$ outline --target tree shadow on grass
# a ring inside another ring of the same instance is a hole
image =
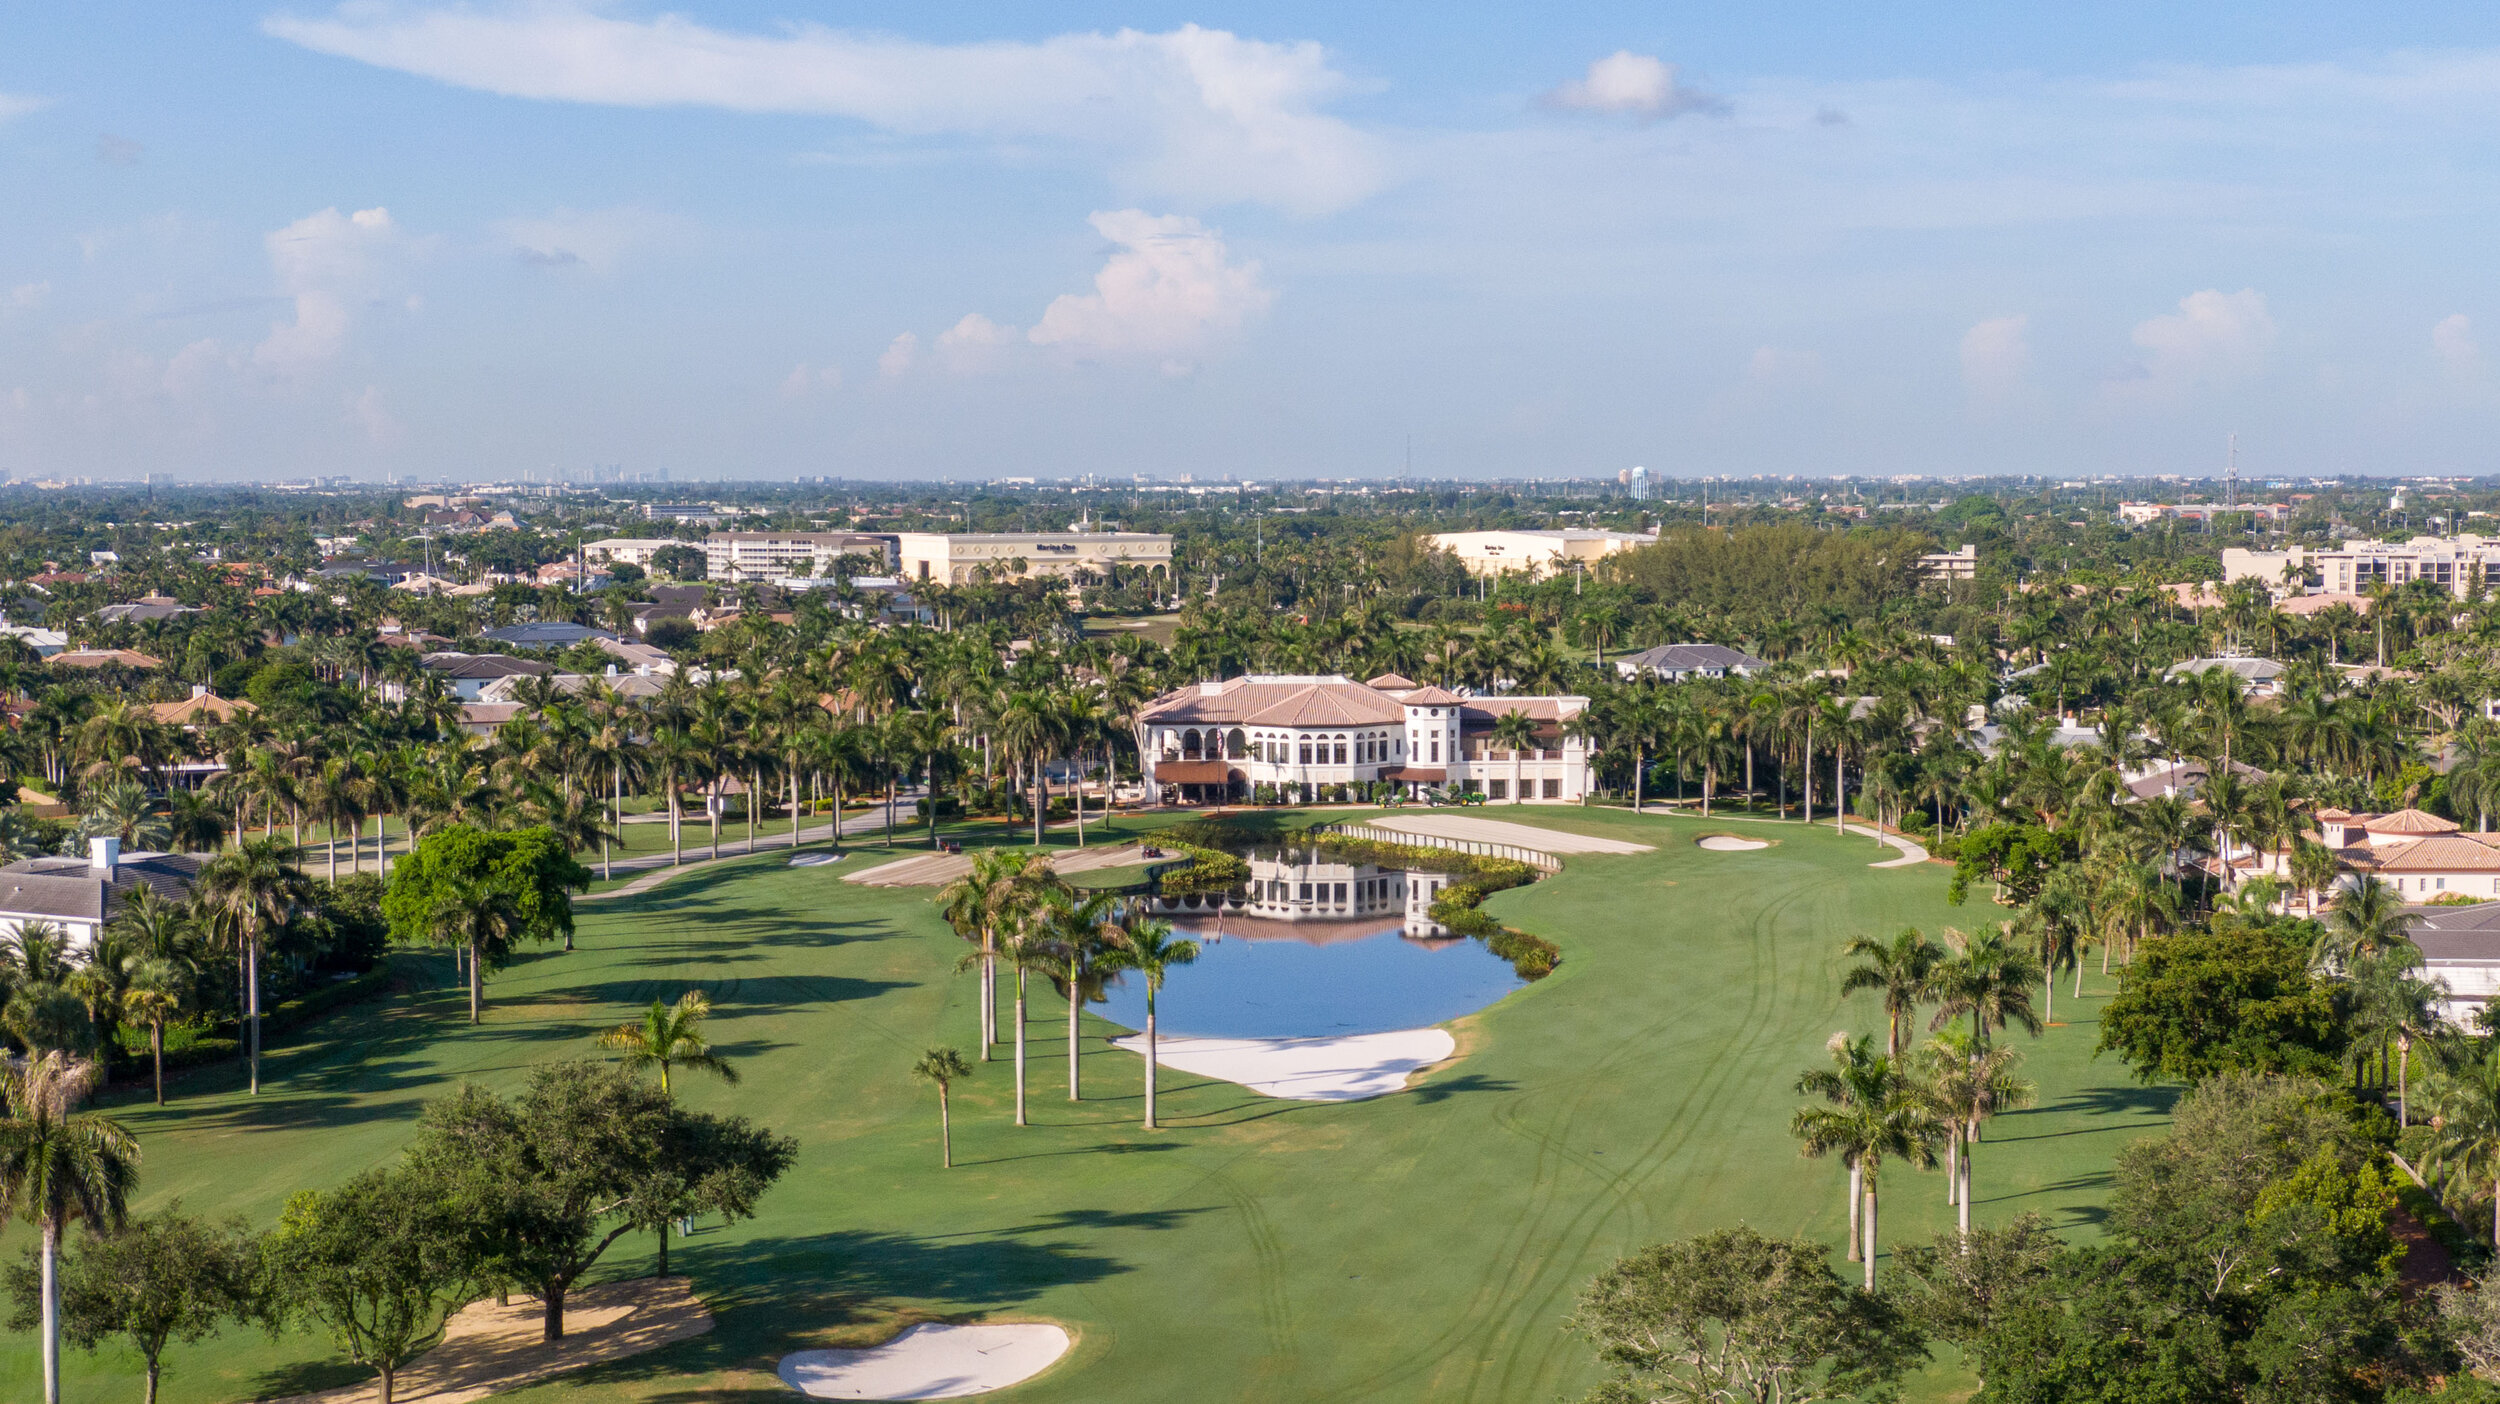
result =
[[[1511,1081],[1478,1073],[1470,1073],[1443,1080],[1433,1080],[1406,1090],[1404,1094],[1421,1103],[1434,1104],[1461,1095],[1485,1092],[1507,1092],[1517,1090],[1517,1084]]]
[[[784,1014],[823,1005],[873,999],[891,991],[916,987],[915,982],[864,979],[844,976],[808,975],[804,976],[777,976],[753,982],[688,979],[615,980],[569,986],[562,993],[610,1006],[639,1009],[657,998],[669,1002],[689,988],[708,987],[716,993],[715,1018]],[[792,996],[778,999],[751,998],[748,992],[758,988],[785,990]]]
[[[247,1399],[273,1399],[318,1392],[375,1380],[379,1377],[372,1369],[335,1357],[297,1361],[263,1371],[250,1382]]]
[[[993,1157],[977,1160],[958,1159],[956,1163],[959,1167],[1000,1164],[1031,1160],[1076,1156],[1150,1154],[1181,1149],[1181,1142],[1120,1142],[1096,1143],[1092,1145]]]
[[[2033,1108],[2005,1113],[1994,1119],[1998,1125],[2015,1126],[2043,1116],[2079,1115],[2092,1118],[2137,1118],[2116,1128],[2105,1125],[2089,1125],[2062,1131],[2021,1135],[1989,1133],[1986,1140],[2011,1142],[2142,1127],[2143,1121],[2170,1116],[2183,1089],[2165,1085],[2143,1086],[2115,1085],[2080,1089],[2050,1103]]]
[[[1099,1227],[1081,1216],[1050,1216],[1033,1225],[943,1238],[856,1230],[705,1246],[687,1240],[677,1251],[719,1324],[713,1333],[567,1377],[581,1385],[642,1381],[740,1368],[772,1369],[779,1356],[830,1329],[890,1319],[898,1310],[942,1319],[966,1319],[1014,1307],[1054,1288],[1096,1283],[1133,1270],[1131,1264],[1060,1235]],[[1157,1215],[1148,1223],[1113,1227],[1171,1228],[1179,1219]],[[690,1389],[686,1399],[719,1399],[718,1393]]]

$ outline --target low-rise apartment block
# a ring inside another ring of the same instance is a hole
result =
[[[891,565],[889,540],[881,536],[843,532],[713,532],[704,543],[708,580],[732,583],[779,581],[793,576],[818,577],[828,574],[833,563],[845,556],[867,557],[882,571]]]

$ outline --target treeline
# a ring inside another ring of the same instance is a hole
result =
[[[1814,617],[1830,609],[1861,617],[1880,615],[1887,606],[1911,596],[1919,586],[1918,557],[1934,548],[1931,537],[1899,528],[1828,532],[1801,525],[1769,525],[1724,531],[1689,528],[1666,531],[1658,545],[1609,557],[1604,572],[1647,601],[1707,613],[1764,619]]]

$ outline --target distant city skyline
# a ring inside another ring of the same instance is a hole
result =
[[[1668,11],[1624,4],[1349,11],[1344,7],[825,7],[745,0],[146,5],[110,0],[14,14],[0,69],[0,473],[24,479],[513,479],[610,469],[626,480],[1108,478],[1397,478],[1486,479],[1747,476],[2219,475],[2234,431],[2245,489],[2310,476],[2498,473],[2500,280],[2488,258],[2500,100],[2500,12],[2455,4],[2111,4],[2069,16],[1930,2],[1873,13]]]

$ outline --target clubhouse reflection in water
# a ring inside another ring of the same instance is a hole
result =
[[[1453,933],[1430,919],[1429,911],[1439,892],[1453,880],[1450,874],[1403,871],[1312,855],[1258,856],[1249,856],[1250,878],[1245,885],[1225,893],[1150,898],[1147,910],[1207,937],[1239,936],[1251,939],[1295,939],[1320,943],[1376,934],[1391,919],[1405,937],[1422,940],[1447,940]],[[1266,924],[1281,923],[1304,929],[1277,931]],[[1322,928],[1340,924],[1353,929],[1333,933]]]

